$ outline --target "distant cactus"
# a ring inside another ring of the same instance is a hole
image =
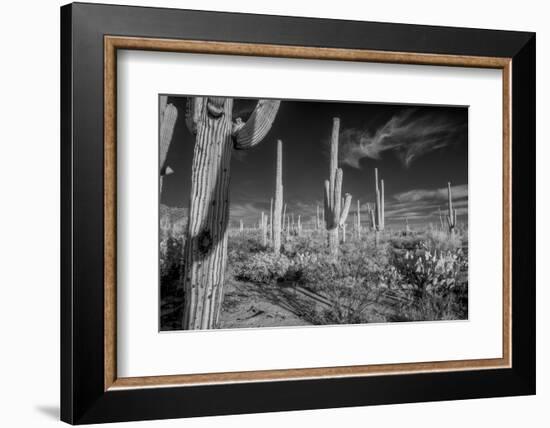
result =
[[[262,210],[260,224],[261,224],[262,238],[262,244],[264,247],[267,246],[267,236],[268,230],[267,217],[263,211]]]
[[[229,190],[231,153],[233,149],[242,150],[253,147],[261,142],[270,129],[280,105],[280,100],[259,100],[255,108],[246,123],[238,118],[233,120],[233,99],[220,97],[195,97],[188,99],[186,121],[188,128],[195,136],[194,154],[191,170],[191,187],[188,230],[185,242],[184,259],[184,306],[182,324],[183,329],[211,329],[217,325],[222,303],[227,250],[227,229],[229,218]]]
[[[325,180],[324,205],[326,230],[328,231],[328,243],[330,254],[334,256],[338,254],[339,241],[338,236],[338,229],[345,223],[350,208],[352,196],[346,193],[343,199],[341,193],[343,177],[343,172],[341,168],[338,168],[338,146],[340,122],[339,118],[334,118],[331,142],[330,169],[330,176],[329,180]],[[342,200],[344,201],[342,207]]]
[[[385,224],[384,187],[384,180],[378,180],[378,170],[379,169],[375,168],[375,194],[376,196],[375,209],[373,212],[373,223],[375,231],[375,235],[376,245],[379,241],[379,236],[380,232],[384,230]]]
[[[453,208],[453,206],[451,184],[452,183],[448,182],[448,211],[447,220],[449,232],[452,236],[455,233],[455,229],[457,225],[457,210]]]
[[[316,205],[316,230],[319,230],[320,228],[320,216],[319,205]]]
[[[174,172],[166,163],[166,159],[173,135],[174,129],[178,114],[176,107],[172,104],[167,103],[168,96],[160,96],[160,159],[159,157],[160,164],[160,192],[162,192],[164,176],[169,175]]]
[[[286,221],[285,236],[285,240],[287,240],[288,242],[290,230],[290,216],[288,215],[286,215]]]
[[[361,213],[360,202],[358,198],[357,201],[357,207],[355,219],[356,221],[356,230],[357,238],[360,238],[361,234]]]

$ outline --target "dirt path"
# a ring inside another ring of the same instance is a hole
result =
[[[241,282],[229,277],[226,283],[226,287],[219,328],[243,328],[312,325],[307,320],[307,315],[303,309],[308,306],[300,302],[286,290],[276,284],[272,285],[258,285],[248,282]]]

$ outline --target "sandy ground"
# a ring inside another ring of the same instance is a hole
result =
[[[304,305],[298,301],[291,288],[286,288],[276,284],[270,285],[258,285],[247,282],[241,282],[228,277],[226,287],[219,328],[239,328],[291,326],[310,325],[308,321],[303,318]]]

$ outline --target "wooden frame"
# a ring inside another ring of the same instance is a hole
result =
[[[511,367],[511,320],[510,316],[511,296],[511,235],[508,227],[511,216],[510,194],[511,190],[510,145],[510,110],[511,58],[419,54],[398,52],[380,52],[364,50],[337,49],[236,43],[105,36],[105,127],[105,261],[105,389],[171,385],[184,385],[298,379],[423,372]],[[399,364],[375,365],[239,372],[208,374],[117,378],[116,373],[116,170],[116,55],[117,49],[128,49],[213,54],[265,56],[274,57],[356,61],[489,68],[501,69],[503,74],[503,183],[503,278],[503,357],[499,359],[487,359]]]
[[[166,9],[147,9],[130,7],[75,4],[62,8],[62,129],[62,190],[66,198],[62,207],[62,268],[64,273],[62,287],[62,419],[72,423],[156,418],[380,403],[534,393],[534,262],[518,258],[517,250],[534,253],[533,211],[534,197],[527,187],[534,178],[534,71],[534,34],[387,24],[357,23],[323,20],[175,11],[169,16]],[[301,369],[135,378],[116,378],[116,53],[117,49],[125,49],[357,61],[491,68],[501,69],[503,74],[503,329],[503,358],[495,359]],[[276,387],[288,394],[288,380],[293,380],[292,387],[310,393],[321,384],[332,400],[300,398],[297,403],[281,399],[270,405],[256,403],[248,407],[235,403],[214,408],[196,404],[201,394],[239,394],[251,398],[257,389]],[[220,35],[212,28],[209,35],[161,33],[168,23],[190,22],[197,19],[208,29],[210,22],[239,19],[245,24],[240,37]],[[79,250],[78,241],[91,242],[82,229],[89,226],[79,210],[77,202],[100,214],[103,222],[95,221],[91,227],[104,239],[92,238],[93,258],[91,263],[78,257],[90,257],[90,251]],[[307,41],[330,27],[358,27],[355,39],[325,41],[322,47]],[[114,408],[112,402],[140,403],[148,394],[158,396],[153,400],[172,400],[171,411],[161,413],[156,409]],[[372,392],[360,399],[347,393],[344,401],[334,393],[345,385],[357,391],[385,381],[387,391],[397,395],[374,397]],[[311,27],[302,39],[284,43],[277,39],[277,28],[281,25],[298,29],[305,23]],[[396,378],[418,388],[430,381],[438,384],[421,395],[404,395],[390,388]],[[427,45],[420,49],[405,41],[418,32],[432,38],[443,36],[443,46]],[[348,47],[363,42],[362,35],[368,33],[380,36],[391,33],[390,45]],[[112,13],[131,17],[118,28],[104,28],[100,17]],[[103,101],[96,97],[92,100],[82,85],[91,80],[97,85],[103,80]],[[73,52],[84,42],[93,43],[95,50],[78,64]],[[269,22],[260,40],[246,40],[247,29],[259,24]],[[102,358],[86,361],[82,348],[91,337],[94,351],[100,351]],[[475,47],[475,39],[480,31],[494,46],[492,52]],[[80,110],[90,110],[99,121],[103,119],[103,133],[99,134],[92,119],[84,118]],[[156,19],[155,29],[140,29],[137,23],[144,15]],[[468,391],[466,386],[491,381],[499,383],[499,389],[488,384],[480,391]],[[87,141],[78,138],[80,132],[94,125],[94,139]],[[94,268],[93,278],[84,278],[77,261]],[[91,305],[80,299],[94,291],[104,297]],[[101,306],[102,320],[95,315],[83,325],[84,315],[95,309]],[[92,148],[94,155],[88,165],[77,154]],[[513,141],[519,131],[528,134],[522,139],[523,153]],[[458,378],[464,389],[445,391],[452,379],[454,389]],[[85,17],[90,20],[93,33],[79,25]],[[185,396],[190,406],[177,407],[177,397]],[[79,70],[85,63],[92,68],[93,78]],[[100,397],[104,404],[90,404],[91,396]],[[452,35],[461,32],[462,44],[454,41]],[[92,180],[92,186],[79,180],[80,176]],[[519,198],[521,205],[512,213],[512,207]],[[161,386],[162,392],[143,388]],[[91,105],[83,109],[81,103],[91,100]],[[84,332],[82,340],[77,338],[77,331]],[[521,108],[531,111],[531,117],[522,112]],[[517,292],[520,281],[524,294]]]

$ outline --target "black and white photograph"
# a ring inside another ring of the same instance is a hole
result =
[[[334,325],[468,319],[468,107],[321,101],[236,98],[163,94],[159,95],[159,277],[159,323],[161,331]]]

